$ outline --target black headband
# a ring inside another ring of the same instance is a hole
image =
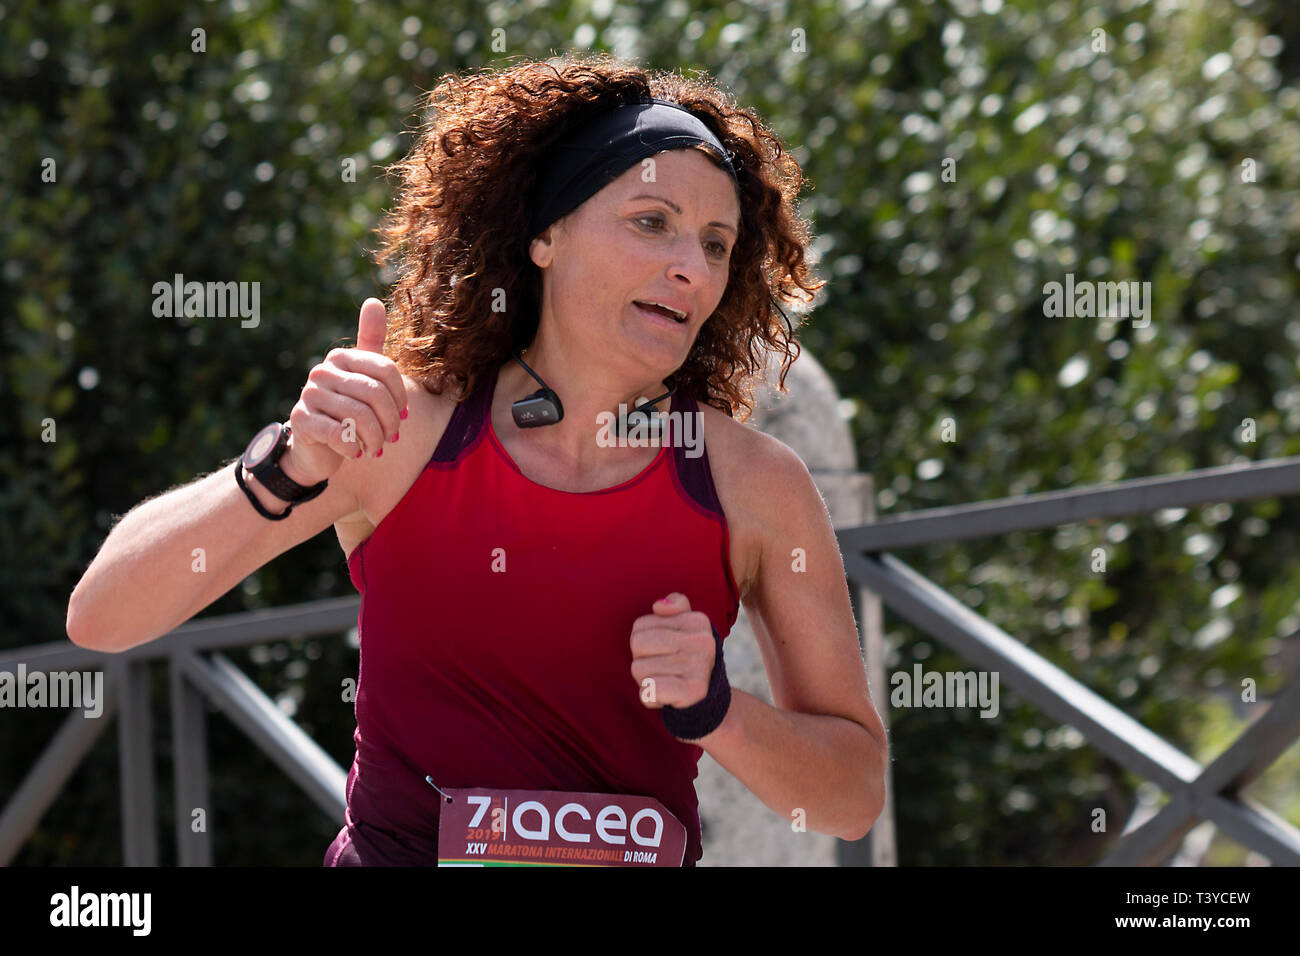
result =
[[[553,146],[547,156],[539,180],[528,235],[530,239],[573,210],[634,164],[661,151],[704,145],[738,184],[737,174],[731,160],[734,154],[725,148],[704,122],[682,106],[657,98],[651,98],[647,101],[625,104],[607,112]]]

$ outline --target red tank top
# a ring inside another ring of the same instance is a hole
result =
[[[671,440],[637,477],[605,490],[577,494],[549,488],[524,477],[495,434],[489,415],[497,377],[495,370],[455,409],[433,456],[408,492],[348,560],[350,576],[362,598],[359,614],[360,664],[356,701],[355,757],[347,780],[347,833],[361,864],[431,865],[437,858],[439,794],[424,781],[427,774],[439,787],[486,787],[638,794],[659,799],[687,830],[686,866],[702,856],[695,778],[702,749],[669,735],[657,710],[643,706],[631,669],[631,625],[664,595],[680,590],[725,638],[736,620],[740,599],[730,567],[728,528],[714,488],[706,452],[694,458]],[[697,413],[694,397],[677,394],[670,411]]]

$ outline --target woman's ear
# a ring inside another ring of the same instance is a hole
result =
[[[553,239],[552,234],[553,226],[550,226],[530,242],[529,255],[534,264],[541,268],[546,268],[550,266],[553,256]]]

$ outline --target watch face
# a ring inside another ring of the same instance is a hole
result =
[[[250,471],[267,458],[276,445],[280,434],[281,425],[276,422],[263,428],[254,438],[246,450],[244,464]]]

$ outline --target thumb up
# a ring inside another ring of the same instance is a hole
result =
[[[292,433],[286,456],[291,458],[293,472],[304,476],[303,481],[317,482],[331,475],[345,459],[381,457],[384,445],[398,439],[400,423],[407,413],[407,395],[404,380],[395,363],[383,351],[387,329],[386,310],[380,299],[367,298],[360,308],[356,347],[333,349],[312,370],[290,417]]]

